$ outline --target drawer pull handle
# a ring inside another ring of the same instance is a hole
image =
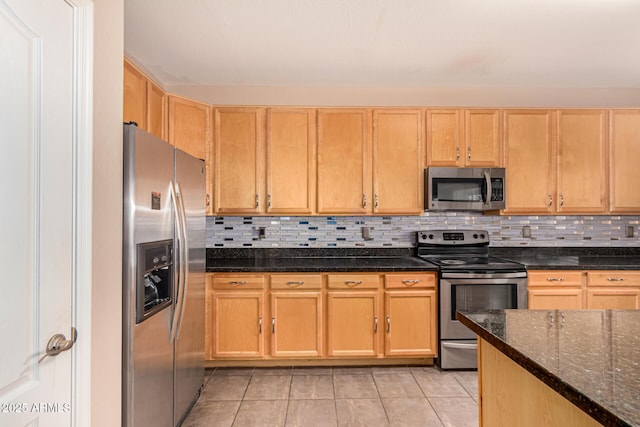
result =
[[[387,316],[386,321],[387,319],[387,333],[390,333],[391,321],[390,316]]]
[[[262,334],[262,324],[263,322],[262,317],[259,317],[259,334]]]
[[[621,282],[624,281],[624,278],[617,278],[609,277],[611,278],[607,278],[607,281],[617,282]]]
[[[563,278],[548,278],[545,280],[550,281],[562,281],[565,279]]]
[[[374,333],[377,333],[378,331],[378,318],[376,315],[374,318]]]
[[[229,281],[230,285],[243,285],[247,284],[247,281],[241,280],[243,281]]]
[[[348,286],[356,286],[362,284],[362,280],[346,280],[345,283]]]
[[[275,334],[275,317],[272,317],[272,334]]]
[[[405,279],[407,280],[402,280],[402,283],[406,285],[407,286],[412,286],[416,284],[420,283],[421,280],[417,279],[411,279],[413,280]]]
[[[304,285],[304,281],[289,281],[288,280],[287,285],[292,287]]]

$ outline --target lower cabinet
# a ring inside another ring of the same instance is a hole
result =
[[[588,308],[601,309],[640,309],[640,273],[632,271],[617,271],[592,271],[588,272],[588,283],[586,299]]]
[[[341,357],[347,356],[374,357],[379,354],[379,341],[378,337],[379,325],[379,293],[375,291],[330,291],[327,296],[328,304],[327,316],[328,320],[328,356]]]
[[[293,274],[281,275],[272,274],[270,278],[271,289],[270,296],[271,324],[271,357],[296,357],[315,358],[322,356],[323,316],[322,279],[322,275],[297,275]]]
[[[579,309],[584,308],[584,288],[586,284],[586,277],[584,273],[580,271],[528,271],[528,309]]]
[[[529,309],[640,309],[640,272],[632,271],[604,270],[592,270],[588,271],[529,271],[528,276],[528,287]]]
[[[264,356],[264,295],[265,275],[229,275],[208,275],[206,298],[205,321],[205,350],[207,358],[259,358]]]
[[[433,320],[437,318],[436,278],[434,274],[418,274],[405,273],[401,274],[385,274],[385,295],[384,299],[385,313],[384,325],[385,337],[385,356],[406,356],[435,355],[437,351],[437,322]]]
[[[437,319],[436,274],[432,272],[410,273],[387,274],[377,273],[326,273],[322,274],[294,273],[237,274],[227,273],[210,273],[207,280],[206,341],[206,356],[208,360],[295,359],[366,359],[390,357],[425,358],[437,356]]]

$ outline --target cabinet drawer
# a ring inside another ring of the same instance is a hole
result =
[[[528,271],[528,286],[581,286],[583,283],[583,272],[579,271]]]
[[[370,274],[331,274],[327,276],[328,283],[328,287],[334,289],[355,289],[353,288],[362,289],[364,288],[369,289],[374,289],[379,287],[379,276]]]
[[[627,286],[640,286],[640,272],[622,271],[610,270],[612,271],[588,271],[588,286],[614,286],[618,287]]]
[[[264,289],[265,283],[265,275],[255,275],[249,274],[245,275],[229,274],[214,274],[211,280],[213,289]]]
[[[279,274],[270,276],[271,289],[322,289],[322,275],[311,275],[289,274],[285,274],[281,275]]]
[[[409,273],[403,273],[401,274],[385,274],[385,288],[389,289],[394,288],[434,288],[436,285],[436,274],[419,273],[415,274]]]

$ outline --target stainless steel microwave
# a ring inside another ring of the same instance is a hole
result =
[[[445,167],[430,167],[425,170],[425,210],[467,210],[476,211],[497,210],[505,208],[505,168],[467,168]]]

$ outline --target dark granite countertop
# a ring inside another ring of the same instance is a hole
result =
[[[640,310],[486,310],[457,313],[456,317],[480,337],[488,342],[525,369],[599,422],[605,425],[640,426],[640,333]]]
[[[280,272],[383,271],[437,271],[437,267],[427,262],[415,257],[415,248],[235,248],[207,248],[207,272]],[[592,247],[564,248],[558,247],[489,247],[491,255],[524,264],[528,270],[640,270],[640,248]]]
[[[490,249],[491,254],[495,256],[524,264],[528,270],[640,270],[640,248],[508,248],[500,248]]]
[[[437,271],[437,266],[413,256],[412,248],[400,249],[356,249],[285,249],[263,250],[255,249],[247,250],[239,249],[223,251],[207,250],[207,272],[346,272],[431,271]]]

